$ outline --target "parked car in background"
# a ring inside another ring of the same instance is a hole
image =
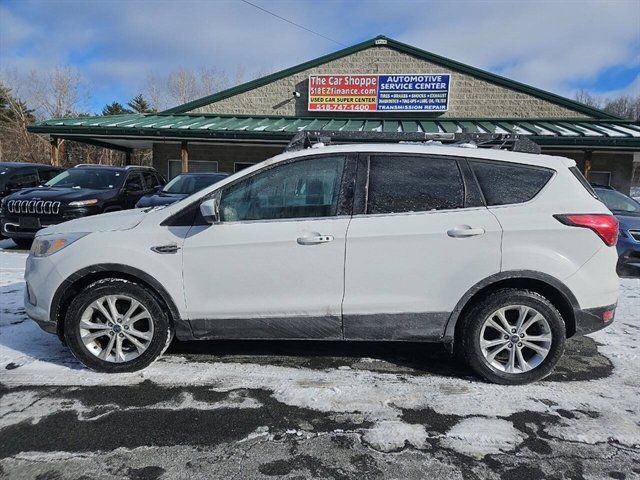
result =
[[[63,168],[55,167],[45,164],[41,164],[21,162],[0,162],[0,201],[5,197],[24,188],[35,187],[49,180],[64,170]],[[0,239],[4,237],[0,229]]]
[[[164,179],[153,168],[134,166],[121,167],[92,165],[78,165],[55,176],[39,187],[23,189],[5,197],[0,205],[0,222],[3,234],[12,239],[20,246],[28,247],[39,229],[76,218],[119,210],[133,208],[140,198],[164,183]]]
[[[165,186],[150,194],[143,196],[136,205],[137,208],[142,208],[168,205],[184,198],[227,177],[228,173],[184,173],[178,175],[168,182]]]
[[[593,185],[594,190],[598,196],[611,212],[615,215],[619,222],[619,236],[617,244],[617,249],[619,257],[618,266],[618,270],[621,275],[640,275],[640,203],[634,199],[621,193],[609,186]]]
[[[618,222],[594,195],[572,159],[499,150],[404,144],[363,144],[318,146],[287,152],[246,169],[163,209],[140,209],[75,220],[39,231],[26,264],[25,310],[45,330],[60,335],[79,361],[95,371],[122,373],[145,368],[166,350],[174,334],[181,340],[212,339],[290,339],[443,342],[459,352],[479,375],[498,384],[525,384],[547,376],[562,356],[566,338],[599,330],[613,322],[620,281],[615,271]]]
[[[0,162],[0,199],[8,195],[24,188],[35,187],[49,180],[65,170],[64,169],[45,164],[41,164],[17,162]]]

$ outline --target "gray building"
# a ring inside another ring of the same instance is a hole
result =
[[[52,145],[52,162],[56,164],[60,140],[66,139],[94,144],[127,152],[140,148],[153,148],[153,165],[169,179],[181,171],[235,171],[279,153],[298,131],[368,131],[453,133],[460,132],[525,134],[541,146],[543,152],[573,158],[592,182],[610,185],[624,192],[629,193],[634,161],[640,162],[640,125],[560,96],[445,58],[382,36],[345,49],[159,113],[48,120],[29,127],[29,131],[49,135]]]

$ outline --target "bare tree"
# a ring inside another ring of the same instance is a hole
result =
[[[39,71],[31,71],[26,79],[26,96],[32,104],[38,118],[56,118],[74,115],[83,110],[86,100],[86,94],[83,90],[80,74],[75,70],[68,67],[56,67],[51,70],[43,73]]]
[[[199,94],[197,77],[193,71],[181,68],[174,71],[170,74],[167,80],[167,90],[171,99],[179,104],[187,103],[197,98]]]
[[[627,96],[622,96],[617,98],[607,99],[603,108],[605,112],[624,118],[636,121],[640,121],[640,95],[635,97]]]

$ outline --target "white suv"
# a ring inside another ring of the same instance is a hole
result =
[[[545,377],[559,361],[567,337],[596,331],[612,322],[618,295],[616,256],[617,221],[591,190],[571,159],[490,149],[400,144],[331,145],[287,152],[231,176],[175,204],[159,209],[125,211],[74,220],[39,231],[27,262],[25,310],[44,330],[57,333],[83,364],[102,372],[128,372],[144,368],[164,352],[174,335],[179,339],[291,339],[444,342],[460,352],[477,373],[493,382],[518,385]]]

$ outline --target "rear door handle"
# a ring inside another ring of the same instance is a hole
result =
[[[447,235],[451,237],[458,238],[463,238],[481,235],[485,233],[485,229],[478,227],[473,227],[466,225],[461,225],[447,231]]]
[[[297,238],[297,243],[301,245],[313,245],[317,244],[326,243],[334,240],[334,236],[330,235],[314,235],[312,236],[303,236]]]

